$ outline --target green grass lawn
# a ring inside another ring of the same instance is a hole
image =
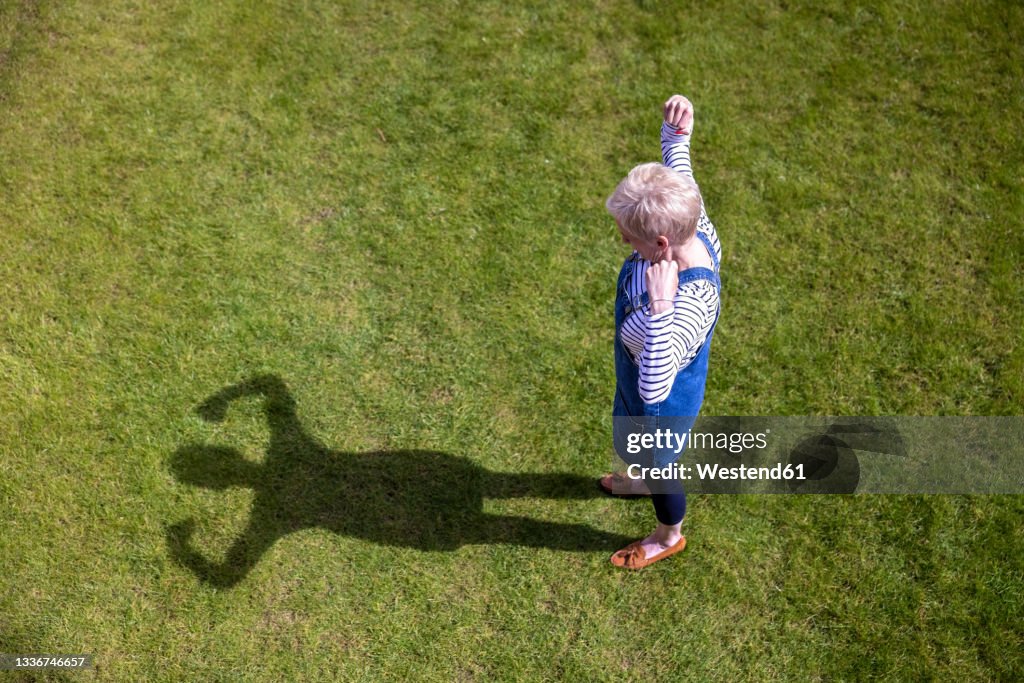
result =
[[[645,536],[654,521],[648,502],[598,498],[591,482],[610,462],[614,277],[626,253],[602,202],[633,164],[658,159],[659,106],[670,93],[683,92],[695,102],[694,170],[725,248],[723,301],[704,410],[709,415],[1019,415],[1024,413],[1024,142],[1024,8],[1014,3],[589,3],[49,0],[0,0],[0,653],[93,653],[90,672],[0,673],[14,680],[180,681],[185,680],[1018,680],[1024,673],[1024,499],[1016,496],[690,496],[685,553],[637,574],[613,569],[606,560],[621,539]],[[383,476],[401,496],[390,504],[378,483]]]

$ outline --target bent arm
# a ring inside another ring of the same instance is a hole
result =
[[[714,321],[703,301],[678,294],[670,310],[660,314],[650,316],[647,321],[647,333],[639,360],[639,394],[645,406],[663,401],[668,398],[688,351],[703,343]]]

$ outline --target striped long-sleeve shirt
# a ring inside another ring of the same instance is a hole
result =
[[[702,279],[684,284],[677,290],[672,309],[652,317],[639,308],[628,316],[622,325],[621,338],[634,361],[639,363],[639,393],[644,403],[656,403],[668,397],[677,374],[695,358],[707,337],[715,319],[720,304],[717,290],[711,282]],[[674,128],[663,122],[661,137],[663,163],[686,176],[693,177],[689,151],[690,136],[676,133]],[[633,300],[646,291],[646,272],[651,264],[635,252],[631,258],[636,259],[636,266],[625,284],[628,296]],[[708,236],[717,258],[721,260],[721,245],[714,227],[706,214],[702,200],[701,211],[697,230]]]

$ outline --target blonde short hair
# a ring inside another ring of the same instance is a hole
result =
[[[627,235],[654,242],[658,236],[663,235],[683,243],[694,235],[701,211],[701,196],[698,186],[693,179],[659,163],[652,162],[635,166],[619,184],[606,202],[606,208],[617,221],[620,227]]]

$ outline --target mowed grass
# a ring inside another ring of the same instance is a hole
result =
[[[600,474],[610,459],[614,277],[625,254],[602,202],[629,167],[658,157],[659,104],[674,91],[689,95],[698,108],[692,156],[710,214],[724,242],[724,309],[715,339],[705,412],[712,415],[1021,415],[1023,407],[1024,9],[1012,3],[608,3],[173,2],[6,0],[0,6],[0,653],[93,653],[91,672],[5,673],[15,680],[900,680],[1016,680],[1024,673],[1024,502],[1017,496],[690,496],[685,554],[635,575],[610,568],[611,538],[645,536],[654,520],[648,503],[595,498],[572,482]],[[399,500],[371,495],[366,458],[395,462]],[[248,380],[260,393],[205,404],[210,397]],[[547,475],[554,484],[517,490],[532,475]]]

